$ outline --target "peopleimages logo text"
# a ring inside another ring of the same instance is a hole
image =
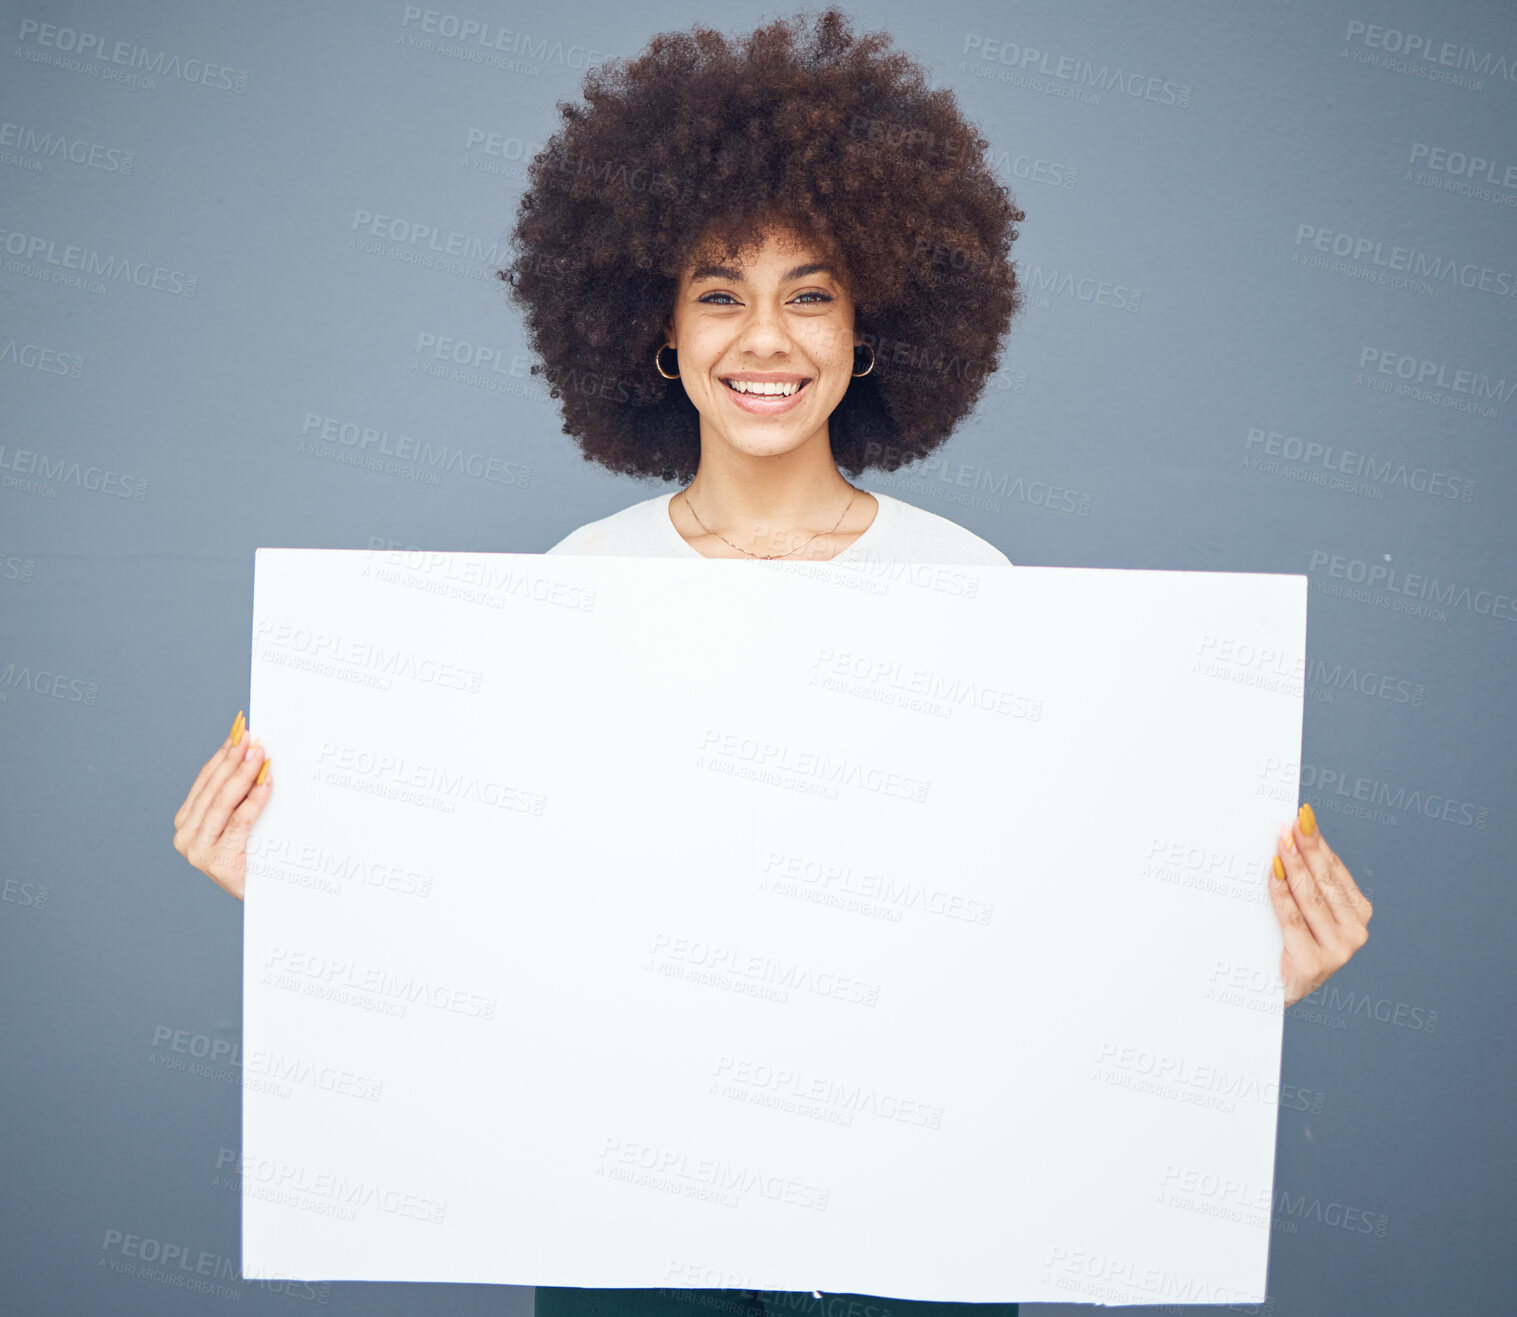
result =
[[[1462,367],[1451,367],[1446,364],[1384,349],[1365,346],[1361,349],[1358,365],[1362,371],[1387,375],[1424,387],[1445,389],[1457,394],[1468,394],[1478,398],[1491,398],[1504,403],[1510,400],[1517,389],[1517,379],[1493,378],[1486,373]]]
[[[1405,572],[1389,565],[1313,550],[1308,571],[1319,572],[1325,570],[1327,576],[1392,594],[1412,597],[1447,607],[1464,608],[1477,613],[1517,622],[1517,599],[1486,589],[1475,589],[1457,582],[1444,582],[1435,577]]]
[[[1388,243],[1380,239],[1304,224],[1298,224],[1295,245],[1356,262],[1366,263],[1436,282],[1453,283],[1463,287],[1506,297],[1517,294],[1517,280],[1511,272],[1448,256]]]
[[[1409,61],[1455,69],[1480,76],[1517,81],[1517,61],[1504,54],[1444,40],[1425,33],[1411,32],[1358,20],[1349,20],[1345,34],[1345,41]]]

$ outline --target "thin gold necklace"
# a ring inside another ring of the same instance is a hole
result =
[[[790,556],[819,536],[835,532],[850,509],[858,491],[850,482],[851,493],[848,501],[834,526],[828,532],[817,532],[785,554],[769,555],[755,554],[707,527],[695,511],[688,497],[688,488],[682,491],[686,498],[686,505],[704,532],[723,540],[726,544],[751,558],[762,560],[774,560]]]

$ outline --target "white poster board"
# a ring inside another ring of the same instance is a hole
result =
[[[1281,1042],[1280,932],[1264,884],[1278,829],[1295,812],[1308,583],[1293,575],[1003,567],[859,566],[504,554],[258,549],[248,722],[272,755],[275,790],[251,837],[245,910],[243,1272],[300,1279],[813,1290],[956,1301],[1249,1302],[1264,1298]]]

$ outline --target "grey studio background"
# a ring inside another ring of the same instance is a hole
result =
[[[660,491],[588,466],[563,434],[498,280],[527,164],[592,61],[640,50],[653,32],[701,21],[733,32],[793,11],[719,0],[650,6],[497,3],[5,3],[0,101],[0,738],[0,979],[4,1016],[0,1308],[9,1313],[531,1313],[530,1287],[248,1283],[237,1280],[242,907],[172,851],[172,813],[247,697],[253,550],[259,545],[541,551],[577,525]],[[1513,1161],[1511,656],[1517,624],[1512,507],[1517,376],[1517,11],[1496,1],[898,2],[849,8],[859,29],[888,28],[983,127],[1000,175],[1028,214],[1014,251],[1030,300],[974,418],[924,467],[860,481],[963,523],[1023,564],[1306,573],[1311,583],[1302,795],[1377,907],[1368,947],[1287,1019],[1268,1304],[1242,1310],[1294,1316],[1507,1312]],[[402,436],[460,455],[451,465],[418,461]],[[1157,1278],[1154,1311],[1183,1312]]]

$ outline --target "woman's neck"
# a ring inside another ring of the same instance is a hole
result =
[[[796,548],[796,558],[831,557],[856,538],[873,520],[877,502],[866,492],[856,490],[837,470],[824,429],[819,439],[778,455],[752,455],[720,442],[703,442],[699,467],[688,488],[671,502],[671,516],[681,535],[707,556],[738,556],[732,544],[760,555],[783,554]]]

